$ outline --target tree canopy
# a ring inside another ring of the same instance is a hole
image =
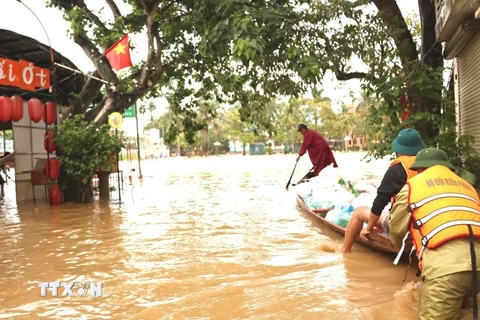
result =
[[[269,128],[272,116],[267,105],[277,96],[299,97],[311,87],[321,82],[326,72],[331,70],[339,80],[362,79],[363,89],[378,102],[369,107],[368,113],[371,120],[371,129],[378,133],[379,142],[374,151],[378,157],[390,152],[389,143],[405,125],[417,128],[429,145],[436,145],[455,140],[453,108],[443,97],[443,60],[441,44],[436,42],[435,29],[436,14],[434,1],[419,0],[419,21],[404,16],[395,0],[334,0],[235,0],[102,0],[110,14],[92,11],[84,0],[48,0],[49,4],[62,10],[66,19],[71,22],[71,33],[75,42],[82,47],[96,67],[95,75],[119,87],[119,95],[106,89],[95,107],[87,112],[87,108],[96,97],[102,84],[90,78],[78,96],[72,97],[71,107],[75,113],[86,113],[87,118],[102,122],[115,107],[121,112],[138,99],[162,96],[167,98],[172,112],[181,117],[184,134],[198,131],[201,125],[197,111],[201,101],[215,101],[222,103],[240,103],[239,118],[257,129]],[[114,73],[109,63],[102,53],[127,32],[144,35],[148,42],[144,58],[121,77]],[[404,107],[401,97],[407,97],[410,116],[403,124],[400,117]],[[388,127],[383,121],[389,119]]]

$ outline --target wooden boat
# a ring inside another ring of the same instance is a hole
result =
[[[385,252],[396,253],[397,251],[394,247],[389,237],[383,234],[382,231],[377,228],[374,228],[373,232],[368,235],[370,241],[367,242],[363,241],[358,235],[355,241],[370,248]],[[303,211],[307,213],[325,226],[343,236],[345,235],[345,228],[325,219],[325,215],[330,210],[314,210],[308,207],[303,200],[301,196],[297,195],[297,200],[298,204]]]

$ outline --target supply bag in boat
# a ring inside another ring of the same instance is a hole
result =
[[[317,200],[313,198],[312,194],[308,194],[308,195],[302,197],[303,200],[306,205],[311,209],[328,209],[333,208],[333,205],[331,201],[317,201]]]
[[[343,205],[339,205],[335,207],[336,208],[328,212],[325,218],[330,221],[334,222],[334,223],[343,227],[346,227],[352,215],[354,208],[351,204],[345,204]]]

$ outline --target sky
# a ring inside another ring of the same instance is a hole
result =
[[[81,71],[86,72],[94,70],[94,66],[83,51],[67,34],[70,24],[63,20],[61,12],[54,8],[46,8],[44,0],[21,0],[22,4],[16,0],[1,0],[3,16],[0,20],[0,29],[7,29],[32,38],[47,45],[50,43],[53,48],[72,61]],[[351,104],[350,93],[359,94],[359,80],[350,80],[346,82],[338,82],[331,74],[326,76],[321,86],[324,90],[324,95],[329,97],[335,105],[341,101]],[[131,58],[133,63],[140,61],[146,49],[146,43],[143,37],[134,37],[129,40],[136,48],[131,51]],[[411,0],[397,0],[398,5],[404,14],[418,11],[418,2]],[[85,0],[86,5],[93,10],[101,8],[105,2],[101,0]],[[135,131],[135,123],[133,119],[125,119],[122,129],[128,132]],[[139,126],[143,127],[149,121],[151,114],[139,116]],[[160,107],[157,114],[163,111],[166,105],[164,100],[159,99],[154,102]],[[116,1],[123,13],[127,13],[128,5],[123,5],[123,1]],[[107,7],[104,11],[108,13],[110,9]],[[29,7],[35,15],[28,9]],[[40,22],[34,16],[37,16]]]

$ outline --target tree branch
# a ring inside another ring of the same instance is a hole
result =
[[[152,12],[153,11],[157,12],[159,7],[160,3],[162,0],[158,0],[154,1],[150,0],[137,0],[143,7],[144,8],[146,13],[148,14]]]
[[[163,63],[162,61],[163,49],[161,40],[158,31],[154,34],[155,41],[157,46],[156,60],[156,64],[155,73],[152,80],[155,83],[159,81],[163,73],[164,69]]]
[[[107,92],[100,103],[86,113],[86,119],[90,121],[94,120],[97,123],[106,121],[109,113],[116,111],[122,113],[128,108],[132,105],[132,103],[140,98],[145,94],[145,90],[134,90],[133,92],[126,94],[120,94],[112,92]]]
[[[362,72],[352,72],[348,73],[340,72],[340,71],[335,73],[337,80],[342,81],[344,81],[354,79],[361,79],[366,77],[367,75],[366,73]]]
[[[105,0],[106,4],[107,3],[111,10],[114,16],[115,21],[116,20],[121,17],[122,17],[122,15],[118,7],[114,1],[115,0]]]
[[[162,45],[158,29],[158,23],[154,21],[154,17],[157,13],[158,7],[151,12],[148,12],[146,25],[147,29],[148,46],[148,50],[147,59],[143,68],[139,81],[139,88],[144,89],[149,87],[156,82],[155,80],[160,79],[162,72],[163,74],[162,53]],[[155,53],[155,43],[157,46],[157,53]],[[155,70],[152,69],[155,64],[156,61],[156,66]],[[154,72],[152,80],[151,77],[153,72]]]
[[[88,18],[91,21],[99,28],[105,33],[109,32],[108,31],[108,29],[105,25],[99,18],[99,17],[90,10],[85,4],[83,0],[79,1],[77,1],[76,5],[80,7],[84,10],[85,14]],[[65,6],[64,9],[66,10]]]
[[[394,41],[398,51],[399,56],[406,74],[410,73],[412,69],[412,61],[418,60],[418,54],[415,43],[401,12],[399,8],[396,0],[371,0],[382,14],[383,21],[388,28],[387,28],[389,35]]]
[[[367,73],[361,72],[349,72],[349,73],[344,71],[344,65],[336,66],[334,65],[332,69],[338,81],[345,81],[357,78],[358,79],[365,78],[367,75]],[[334,56],[334,51],[331,46],[330,42],[328,38],[324,38],[325,44],[325,51],[327,52],[327,56]]]
[[[113,71],[106,57],[99,52],[97,48],[90,39],[85,36],[81,35],[74,35],[74,41],[83,49],[85,53],[90,59],[93,63],[99,73],[100,77],[105,80],[113,84],[115,84],[119,82],[117,75]]]
[[[174,0],[172,1],[165,6],[161,8],[161,10],[159,12],[160,15],[163,15],[172,5],[176,3],[176,0]]]
[[[74,110],[75,114],[81,113],[85,113],[89,106],[94,101],[98,94],[101,88],[105,84],[95,79],[91,78],[87,76],[87,80],[83,86],[78,96],[73,103],[74,105]],[[98,78],[99,74],[98,71],[94,71],[92,75]]]

